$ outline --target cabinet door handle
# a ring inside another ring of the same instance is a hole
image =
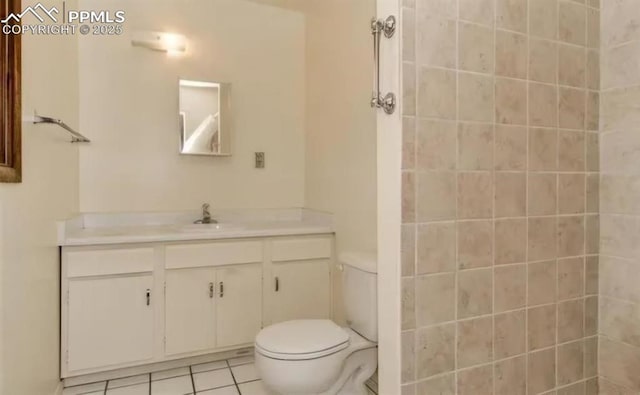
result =
[[[275,277],[275,292],[279,292],[279,287],[280,289],[279,282],[279,278],[277,277]]]
[[[212,298],[214,297],[214,284],[215,283],[211,282],[209,284],[209,297]]]
[[[146,305],[149,306],[150,306],[151,300],[151,291],[150,289],[146,289]]]
[[[219,285],[220,293],[220,295],[219,293],[220,298],[224,297],[224,283],[222,282],[221,281]]]

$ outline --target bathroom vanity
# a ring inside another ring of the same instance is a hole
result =
[[[251,347],[257,334],[263,326],[295,318],[330,318],[332,310],[332,270],[334,253],[333,230],[330,216],[306,210],[270,210],[266,212],[216,214],[219,224],[193,224],[194,213],[152,214],[84,215],[59,224],[59,244],[61,248],[61,372],[62,378]]]

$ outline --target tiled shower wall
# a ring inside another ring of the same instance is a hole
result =
[[[602,86],[601,161],[602,165],[601,216],[600,319],[600,381],[602,394],[640,394],[640,125],[640,0],[602,0]]]
[[[557,394],[595,394],[597,390],[598,226],[599,0],[404,0],[402,12],[403,40],[403,110],[402,354],[403,395],[458,394]]]

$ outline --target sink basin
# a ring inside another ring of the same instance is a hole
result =
[[[237,230],[242,229],[242,226],[236,224],[220,223],[215,224],[191,224],[182,226],[177,229],[183,232],[211,232],[233,230]]]

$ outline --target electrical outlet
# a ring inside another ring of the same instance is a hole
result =
[[[265,153],[263,152],[255,152],[255,168],[264,168],[265,166]]]

